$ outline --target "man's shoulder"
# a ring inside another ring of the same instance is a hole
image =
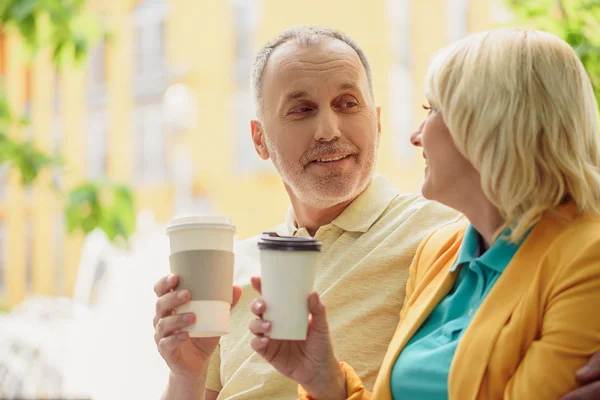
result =
[[[257,245],[261,235],[261,233],[258,234],[245,239],[240,240],[236,242],[234,247],[234,251],[236,255],[253,254],[258,254],[258,249]],[[281,235],[287,235],[287,227],[285,223],[282,223],[270,229],[264,230],[264,232],[275,232]]]
[[[250,284],[250,278],[253,276],[260,276],[260,253],[258,247],[258,242],[261,234],[256,235],[242,240],[237,241],[234,246],[235,263],[234,274],[234,284],[242,286]],[[284,223],[265,231],[273,231],[283,235],[287,234],[287,225]]]
[[[387,218],[390,223],[400,226],[406,224],[410,226],[418,225],[427,229],[435,229],[453,222],[460,218],[460,213],[453,209],[434,201],[428,200],[419,194],[398,194],[392,201],[385,211],[383,217]]]

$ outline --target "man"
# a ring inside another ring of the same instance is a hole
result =
[[[380,176],[373,177],[381,131],[380,112],[374,101],[369,63],[362,50],[353,40],[338,32],[328,29],[306,27],[286,30],[274,39],[259,53],[253,67],[253,87],[258,108],[258,120],[251,122],[253,143],[260,158],[272,160],[282,179],[291,201],[286,223],[273,229],[281,235],[312,235],[323,242],[316,281],[316,289],[327,306],[332,337],[337,356],[354,366],[367,387],[371,388],[387,347],[398,321],[410,264],[418,245],[428,232],[457,218],[453,211],[415,195],[401,195]],[[232,328],[230,334],[221,338],[219,347],[215,338],[190,340],[187,334],[178,331],[195,320],[173,315],[173,309],[189,300],[189,292],[171,291],[176,285],[177,277],[162,278],[154,288],[158,296],[155,340],[171,371],[164,399],[222,399],[296,399],[297,385],[280,375],[251,350],[248,324],[252,319],[248,304],[255,296],[248,278],[259,273],[257,237],[240,242],[236,248],[236,282],[242,284],[243,288],[234,288],[234,303],[239,302],[232,312]]]

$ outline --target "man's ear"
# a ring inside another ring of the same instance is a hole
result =
[[[264,140],[264,131],[261,123],[257,120],[251,120],[251,130],[252,140],[254,144],[255,149],[258,155],[264,160],[268,160],[270,157],[267,147]]]
[[[380,136],[382,131],[381,124],[381,106],[377,106],[376,108],[377,118],[377,123],[378,133]]]

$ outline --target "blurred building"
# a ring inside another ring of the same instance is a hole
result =
[[[407,139],[423,118],[423,81],[428,63],[436,50],[470,32],[493,27],[498,10],[491,0],[307,0],[301,3],[284,0],[132,0],[110,1],[88,0],[89,8],[103,19],[114,39],[97,45],[91,52],[88,65],[83,68],[68,67],[57,74],[45,53],[27,69],[19,42],[14,37],[2,37],[0,70],[6,83],[10,102],[31,118],[31,126],[14,134],[30,138],[44,150],[62,153],[70,165],[68,172],[55,171],[48,178],[67,185],[86,179],[105,177],[130,184],[136,191],[138,209],[151,207],[159,220],[166,221],[174,212],[194,210],[229,215],[237,226],[240,239],[282,222],[289,202],[273,166],[257,157],[250,139],[249,121],[255,112],[249,89],[249,71],[255,52],[270,38],[286,27],[303,24],[334,27],[348,33],[363,46],[372,64],[376,100],[383,108],[383,131],[378,169],[402,191],[418,191],[424,165],[419,151],[414,150]],[[83,238],[79,235],[65,235],[61,200],[48,185],[43,184],[28,190],[21,188],[16,178],[0,170],[0,304],[14,306],[28,294],[71,295],[74,286]],[[165,108],[166,89],[178,84],[172,91]]]

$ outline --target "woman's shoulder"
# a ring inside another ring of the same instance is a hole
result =
[[[465,232],[469,222],[464,216],[460,216],[453,221],[431,232],[421,243],[417,251],[415,258],[416,267],[423,272],[433,266],[441,263],[445,264],[453,260],[458,253],[464,237]]]
[[[557,233],[552,237],[545,254],[547,259],[554,260],[558,264],[571,264],[570,261],[582,257],[592,257],[592,260],[597,263],[598,268],[600,268],[600,216],[594,216],[584,215],[566,219],[556,218],[552,221]]]

